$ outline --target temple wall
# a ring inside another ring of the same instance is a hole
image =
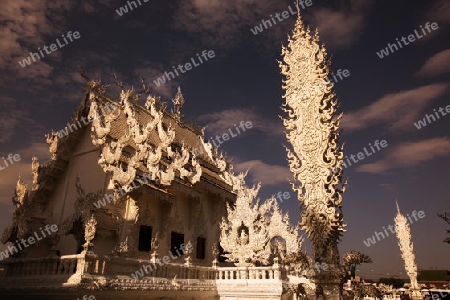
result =
[[[171,249],[171,231],[184,234],[184,242],[185,246],[190,240],[193,247],[191,255],[192,264],[211,267],[213,259],[212,247],[220,238],[219,222],[226,212],[225,198],[233,198],[234,195],[202,179],[192,186],[175,181],[167,188],[167,192],[154,190],[148,187],[141,187],[125,196],[130,203],[125,204],[120,213],[124,219],[120,224],[120,229],[117,233],[114,226],[99,228],[93,241],[94,246],[92,250],[99,255],[109,255],[124,238],[129,240],[128,246],[130,250],[128,257],[148,260],[153,250],[149,252],[138,251],[140,225],[152,226],[152,239],[159,231],[159,245],[158,254],[161,259],[165,256],[170,256],[170,263],[184,263],[186,256],[178,257],[176,250],[182,255],[181,249]],[[100,199],[106,194],[113,194],[113,187],[110,182],[109,177],[98,164],[99,150],[93,145],[90,135],[90,125],[79,132],[80,140],[76,142],[75,148],[70,151],[72,155],[67,165],[57,181],[51,195],[45,204],[41,222],[37,217],[32,225],[33,231],[46,224],[56,224],[59,230],[60,238],[56,248],[62,255],[69,255],[79,253],[80,249],[73,235],[62,235],[63,224],[75,211],[74,205],[77,198],[76,180],[79,175],[81,186],[85,193],[95,193],[102,190]],[[49,241],[30,248],[27,257],[47,257],[51,246]],[[197,259],[197,237],[205,238],[205,259]],[[101,213],[111,214],[112,204],[101,208]]]
[[[125,222],[124,227],[130,227],[128,237],[130,246],[135,253],[129,257],[144,259],[149,259],[153,249],[149,252],[138,251],[139,235],[139,229],[141,225],[152,226],[152,239],[159,231],[159,247],[157,252],[161,260],[165,255],[169,257],[171,263],[184,263],[186,256],[178,257],[176,250],[182,255],[181,249],[171,249],[171,232],[184,234],[184,245],[191,241],[193,249],[191,254],[192,262],[195,265],[211,267],[213,259],[212,247],[220,238],[219,221],[226,210],[225,201],[216,194],[208,193],[199,187],[206,184],[202,181],[191,188],[181,186],[176,183],[169,187],[168,191],[171,196],[165,200],[166,195],[162,192],[152,191],[146,188],[130,195],[128,212],[124,214]],[[197,237],[205,238],[205,259],[197,259]],[[137,222],[133,214],[136,210]]]
[[[90,126],[84,130],[80,140],[73,151],[73,154],[65,171],[56,183],[56,186],[48,202],[47,209],[50,210],[52,215],[49,224],[57,224],[61,231],[64,221],[74,213],[74,204],[77,198],[77,192],[75,184],[78,176],[80,177],[80,182],[83,189],[86,193],[99,191],[105,187],[106,175],[98,164],[98,152],[92,144],[90,136]],[[76,248],[76,242],[72,235],[65,236],[61,235],[61,239],[58,245],[58,250],[63,254],[75,254]]]
[[[74,150],[72,158],[70,159],[68,167],[57,182],[56,187],[53,193],[50,197],[48,206],[52,211],[52,222],[60,226],[69,215],[73,213],[74,209],[73,205],[77,197],[77,193],[75,184],[78,175],[80,176],[81,184],[86,193],[91,192],[95,192],[103,188],[106,175],[98,164],[98,153],[90,141],[89,130],[85,130],[82,138]]]

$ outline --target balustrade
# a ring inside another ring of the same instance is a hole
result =
[[[256,280],[281,280],[282,274],[278,266],[268,266],[266,267],[221,267],[217,268],[217,274],[216,279],[221,280],[251,279]]]
[[[57,257],[43,258],[39,258],[13,259],[3,262],[4,268],[4,274],[7,276],[28,276],[51,275],[71,275],[75,273],[79,257],[76,255],[69,255],[67,256]]]
[[[220,279],[225,280],[248,279],[257,279],[261,280],[274,279],[278,279],[279,275],[278,266],[274,267],[221,267],[217,268],[194,266],[187,266],[183,264],[165,264],[161,266],[157,263],[154,264],[149,261],[136,259],[117,257],[99,257],[95,255],[85,255],[79,254],[58,257],[36,258],[19,258],[6,260],[2,262],[4,269],[4,276],[29,276],[54,275],[69,276],[77,273],[77,267],[81,268],[82,274],[99,275],[124,275],[129,276],[139,270],[145,270],[144,266],[150,266],[153,268],[148,267],[144,277],[155,277],[171,279],[175,278],[180,279],[188,279],[211,280]]]

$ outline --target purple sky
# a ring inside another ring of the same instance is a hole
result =
[[[249,169],[248,185],[262,181],[261,199],[266,199],[279,191],[290,192],[291,197],[282,202],[283,211],[289,211],[293,223],[299,220],[299,205],[287,181],[290,175],[283,144],[287,144],[280,119],[282,99],[281,76],[278,67],[281,49],[296,20],[289,11],[295,7],[294,1],[229,0],[140,1],[141,5],[119,16],[116,11],[127,3],[120,0],[87,0],[77,4],[63,0],[53,4],[49,1],[6,0],[2,2],[0,33],[0,157],[18,153],[22,159],[0,172],[0,231],[9,224],[13,209],[11,199],[19,173],[26,180],[31,180],[31,158],[36,155],[42,162],[50,158],[44,134],[62,129],[81,100],[84,81],[79,75],[78,63],[82,62],[88,75],[111,85],[108,93],[117,99],[118,93],[111,73],[115,72],[125,84],[141,88],[139,76],[143,76],[153,93],[159,94],[169,103],[180,84],[186,101],[182,112],[185,118],[206,127],[205,139],[226,132],[240,122],[250,121],[254,126],[219,146],[234,162],[236,171]],[[411,226],[418,267],[424,269],[432,267],[450,269],[450,245],[443,243],[448,225],[435,214],[449,209],[450,116],[444,116],[446,106],[450,104],[449,94],[450,64],[450,2],[445,0],[425,1],[320,1],[312,0],[312,4],[301,11],[307,26],[317,27],[332,59],[334,72],[348,70],[349,75],[338,80],[335,87],[343,114],[341,142],[345,142],[345,154],[356,156],[366,148],[370,155],[346,168],[344,174],[349,183],[343,202],[344,217],[348,227],[340,247],[341,254],[351,250],[358,250],[372,257],[374,264],[360,266],[358,275],[376,277],[393,275],[406,277],[395,237],[390,236],[367,248],[362,242],[393,223],[396,199],[403,213],[424,211],[425,217],[413,222]],[[198,64],[159,87],[153,82],[179,64],[185,65],[193,60]],[[58,42],[63,44],[29,65],[22,68],[19,62],[35,52]],[[433,113],[435,108],[439,117],[418,129],[414,123]],[[255,27],[270,19],[271,14],[277,23],[254,35]],[[200,63],[197,55],[205,51],[214,51],[214,57]],[[387,146],[371,152],[369,142],[373,147],[376,140],[386,140]],[[421,29],[427,22],[439,25],[425,35]],[[388,52],[388,43],[395,44],[397,48],[380,58],[382,48]],[[68,31],[79,32],[79,39],[67,40]],[[285,20],[279,22],[274,14],[287,11]],[[305,242],[306,250],[311,253],[309,243]]]

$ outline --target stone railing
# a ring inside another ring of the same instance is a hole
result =
[[[133,289],[140,288],[148,290],[175,290],[179,289],[211,291],[215,290],[216,269],[211,267],[205,267],[171,263],[167,264],[150,263],[152,261],[120,257],[99,256],[92,253],[72,255],[58,257],[34,258],[10,258],[1,262],[3,269],[0,281],[0,288],[23,288],[44,287],[48,288],[75,287],[81,285],[96,288],[110,288]]]
[[[218,267],[217,272],[216,283],[217,291],[221,299],[225,299],[228,297],[234,299],[238,296],[247,299],[254,299],[277,300],[281,299],[283,281],[282,280],[284,275],[281,267],[277,264],[272,266],[258,267]]]
[[[266,280],[270,279],[281,280],[282,278],[282,274],[278,266],[270,266],[266,267],[219,267],[217,270],[217,275],[216,279],[221,280],[247,279],[253,279]]]
[[[4,270],[0,280],[0,289],[25,289],[48,288],[59,288],[67,286],[77,286],[80,280],[71,281],[71,278],[75,278],[80,267],[80,263],[84,259],[82,255],[66,255],[68,256],[37,258],[9,258],[1,262],[1,264]]]
[[[180,279],[209,279],[214,280],[216,277],[216,270],[211,267],[189,266],[171,263],[161,265],[157,263],[153,264],[149,260],[145,260],[117,257],[100,257],[96,255],[88,255],[79,254],[77,255],[68,255],[59,257],[37,258],[11,258],[2,262],[4,270],[2,272],[5,277],[18,276],[57,275],[71,275],[77,273],[93,275],[125,275],[129,276],[139,270],[143,269],[143,266],[151,266],[146,268],[145,277],[152,277],[171,278],[176,277]]]
[[[54,289],[82,287],[95,290],[100,289],[104,291],[123,290],[136,290],[172,293],[177,291],[206,293],[212,297],[218,295],[225,297],[234,297],[238,294],[243,295],[256,299],[280,299],[285,270],[277,264],[273,266],[257,267],[204,267],[172,263],[164,264],[153,263],[149,260],[110,256],[99,256],[89,252],[84,254],[42,258],[13,258],[0,262],[4,269],[3,276],[0,281],[0,289],[26,289],[47,288]]]
[[[216,271],[213,267],[189,266],[182,264],[170,263],[161,265],[157,263],[153,263],[149,260],[145,260],[119,257],[112,257],[106,260],[106,268],[103,274],[130,276],[137,271],[142,271],[144,275],[143,277],[153,277],[166,278],[170,279],[175,277],[178,279],[193,279],[208,280],[206,279],[214,280],[216,277]],[[95,261],[95,265],[103,266],[105,258],[99,262]],[[91,271],[90,270],[89,274],[97,274]]]
[[[4,268],[3,275],[4,277],[17,276],[27,276],[50,275],[71,275],[76,272],[78,260],[81,255],[66,255],[68,256],[41,258],[25,258],[9,259],[2,262],[3,268]]]

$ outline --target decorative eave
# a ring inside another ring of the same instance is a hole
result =
[[[203,130],[193,128],[183,123],[180,116],[180,106],[185,102],[180,90],[173,101],[177,106],[171,114],[167,112],[163,103],[157,98],[150,95],[144,84],[144,89],[147,95],[145,107],[139,104],[139,95],[134,92],[133,88],[121,91],[118,111],[102,115],[98,120],[93,122],[91,136],[94,144],[100,148],[102,153],[98,162],[106,172],[113,172],[113,180],[119,186],[130,183],[137,169],[153,174],[153,178],[163,185],[169,185],[175,177],[174,172],[192,184],[200,180],[204,171],[210,174],[223,189],[232,186],[228,173],[232,168],[229,161],[221,155],[219,156],[210,143],[203,142]],[[99,88],[100,93],[94,91],[90,94],[91,104],[89,116],[93,116],[103,102],[104,90]],[[130,149],[130,156],[124,160],[118,154],[126,148]],[[122,171],[117,168],[125,164],[127,171]],[[193,150],[200,147],[200,156]]]

